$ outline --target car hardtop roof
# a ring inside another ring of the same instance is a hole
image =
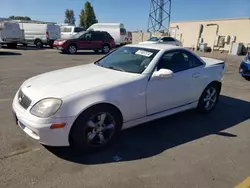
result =
[[[131,45],[127,45],[125,46],[134,47],[145,48],[152,49],[161,50],[165,50],[180,49],[184,49],[183,47],[175,46],[176,45],[162,44],[129,44]]]
[[[103,31],[93,30],[89,30],[85,32],[90,33],[109,33],[107,31]]]

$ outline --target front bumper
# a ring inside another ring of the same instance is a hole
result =
[[[239,73],[243,76],[246,77],[250,77],[250,64],[248,64],[244,62],[242,62],[239,69]]]
[[[53,117],[55,118],[39,118],[35,116],[34,116],[29,112],[30,110],[30,106],[26,111],[21,105],[20,106],[16,95],[13,101],[12,106],[12,107],[14,119],[17,125],[28,135],[34,139],[45,145],[52,146],[69,146],[69,133],[72,126],[75,118],[73,117],[59,118]],[[52,124],[56,124],[54,123],[64,123],[66,124],[64,128],[52,129],[50,128]]]
[[[58,50],[66,50],[63,46],[54,44],[53,47]]]

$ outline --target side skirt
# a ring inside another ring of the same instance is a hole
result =
[[[162,112],[147,116],[137,119],[131,121],[125,122],[123,124],[122,130],[130,128],[135,126],[141,124],[152,121],[158,119],[175,114],[181,112],[196,108],[198,104],[198,101],[182,106],[173,109],[167,110]]]

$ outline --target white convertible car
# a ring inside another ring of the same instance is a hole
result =
[[[171,45],[161,44],[142,44],[140,45],[128,45],[121,47],[93,63],[54,71],[42,74],[31,78],[25,81],[15,95],[13,102],[13,111],[16,122],[23,131],[33,138],[45,145],[56,146],[67,146],[71,145],[77,148],[88,149],[92,148],[97,149],[103,147],[112,142],[121,130],[179,112],[195,108],[201,112],[211,112],[216,106],[221,89],[222,81],[225,69],[225,63],[219,60],[197,56],[195,53],[184,48]]]

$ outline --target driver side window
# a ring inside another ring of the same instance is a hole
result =
[[[83,40],[90,41],[92,38],[92,33],[86,33],[84,34],[79,38]]]
[[[174,73],[186,70],[190,68],[191,68],[189,62],[189,58],[186,58],[189,56],[183,51],[179,50],[175,50],[175,51],[168,52],[163,55],[159,62],[157,66],[157,70],[164,69],[168,69],[173,71]]]

